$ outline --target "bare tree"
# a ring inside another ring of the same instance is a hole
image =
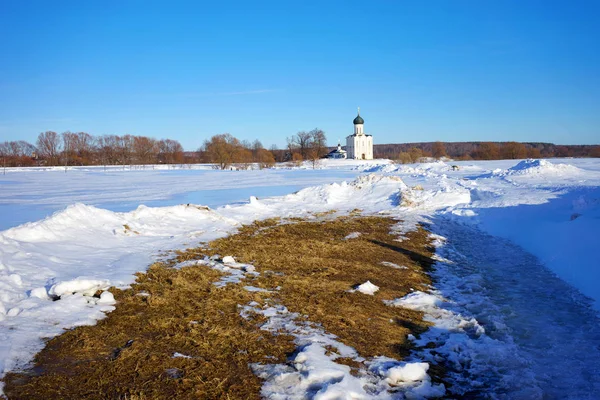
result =
[[[398,156],[398,159],[400,163],[404,164],[408,164],[413,162],[410,153],[406,152],[400,152]]]
[[[6,174],[6,168],[7,160],[9,152],[9,146],[8,142],[3,142],[1,143],[0,144],[0,157],[2,158],[3,174]]]
[[[507,142],[502,148],[501,152],[504,159],[521,159],[527,157],[527,149],[525,145],[521,143],[515,142]]]
[[[133,157],[133,136],[129,135],[122,136],[116,136],[116,151],[118,159],[118,163],[122,165],[131,165]]]
[[[76,158],[75,162],[80,165],[88,165],[93,163],[92,156],[97,150],[96,147],[96,142],[93,137],[89,134],[85,132],[78,132],[75,136],[73,144],[73,150]]]
[[[310,146],[312,138],[311,137],[311,132],[301,131],[291,137],[287,139],[288,143],[288,147],[292,150],[292,147],[295,151],[297,149],[302,157],[302,159],[308,159],[309,157]]]
[[[267,150],[263,148],[257,150],[256,163],[257,161],[259,165],[259,169],[270,168],[275,164],[275,158],[272,152]]]
[[[420,161],[420,160],[423,156],[423,152],[421,149],[414,147],[409,150],[409,154],[412,162],[415,163]]]
[[[438,159],[442,157],[446,156],[446,149],[443,143],[438,141],[433,144],[432,149],[432,155],[433,157]]]
[[[46,162],[50,165],[57,165],[59,160],[60,150],[60,139],[59,135],[55,132],[51,131],[47,131],[39,134],[36,142],[38,151],[41,157],[45,158]]]
[[[473,152],[473,157],[479,159],[487,160],[500,159],[500,150],[497,144],[490,142],[484,142],[479,145],[478,149]]]
[[[133,154],[134,159],[137,164],[150,164],[155,162],[158,154],[159,149],[156,140],[148,137],[142,136],[133,136],[132,148]]]
[[[118,163],[118,137],[115,135],[106,135],[98,138],[96,146],[98,150],[98,154],[100,161],[102,165],[112,165]]]
[[[327,148],[325,132],[317,128],[315,128],[309,132],[310,138],[308,143],[307,158],[311,161],[313,169],[316,168],[321,158],[327,153]]]
[[[249,169],[251,165],[254,161],[253,153],[251,149],[247,147],[249,143],[245,142],[246,143],[242,142],[242,145],[238,146],[237,150],[235,154],[234,162],[238,165],[239,168],[245,169]]]
[[[77,134],[69,131],[61,133],[62,145],[62,158],[63,158],[62,162],[65,167],[65,171],[67,166],[72,164],[72,160],[75,154],[75,149],[77,138]]]
[[[533,147],[531,147],[527,149],[527,158],[540,158],[542,157],[540,149]]]
[[[214,135],[208,140],[206,140],[203,146],[203,150],[210,161],[211,162],[217,164],[218,168],[223,170],[228,168],[239,159],[237,155],[241,147],[241,144],[238,139],[227,133],[224,134]]]
[[[285,160],[286,150],[284,149],[279,149],[274,143],[269,149],[269,150],[273,155],[275,159],[276,162],[284,162]]]
[[[263,150],[264,148],[261,142],[257,139],[253,142],[252,143],[251,148],[254,162],[259,162],[259,154],[260,150]]]
[[[179,142],[175,140],[167,139],[162,139],[158,144],[158,157],[159,161],[168,164],[181,163],[184,161],[183,148]]]

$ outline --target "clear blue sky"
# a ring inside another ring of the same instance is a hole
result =
[[[186,150],[194,150],[213,134],[228,132],[241,139],[260,139],[265,146],[284,145],[286,136],[317,127],[325,130],[331,146],[350,133],[358,105],[365,120],[365,131],[374,135],[375,143],[430,141],[544,141],[567,144],[600,143],[600,1],[507,0],[371,1],[159,1],[48,1],[0,0],[0,140],[23,139],[34,142],[40,131],[85,131],[94,135],[125,133],[180,140]]]

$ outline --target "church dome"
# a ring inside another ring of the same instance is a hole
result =
[[[353,120],[353,124],[364,124],[364,120],[363,119],[360,115],[359,113],[356,118]]]

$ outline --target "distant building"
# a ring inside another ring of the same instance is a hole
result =
[[[360,114],[360,109],[359,107],[357,117],[353,120],[354,128],[354,134],[347,137],[346,142],[347,159],[361,159],[368,160],[373,159],[373,137],[364,133],[364,121]]]
[[[329,152],[326,156],[326,158],[339,159],[346,159],[347,157],[347,151],[343,150],[340,143],[338,143],[338,145],[336,149]]]

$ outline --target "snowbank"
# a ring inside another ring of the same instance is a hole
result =
[[[554,164],[550,161],[537,159],[528,159],[520,162],[514,166],[508,169],[504,175],[525,175],[542,174],[549,175],[578,174],[583,171],[573,165],[565,164]]]

